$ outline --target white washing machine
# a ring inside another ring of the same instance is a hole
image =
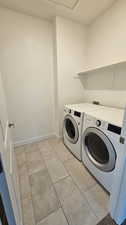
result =
[[[94,113],[91,112],[85,115],[84,120],[82,132],[82,159],[83,163],[94,177],[100,182],[109,193],[111,193],[112,183],[114,172],[115,166],[116,168],[116,161],[118,156],[119,158],[120,150],[120,137],[123,119],[124,114],[124,110],[112,108],[105,108],[105,106],[102,110],[102,108],[93,112]]]
[[[76,158],[80,160],[82,159],[81,154],[81,145],[82,129],[84,114],[85,113],[89,113],[87,112],[93,111],[103,106],[97,105],[96,105],[88,103],[80,103],[82,104],[65,105],[64,109],[64,113],[63,130],[63,135],[64,143],[67,147],[73,154]]]

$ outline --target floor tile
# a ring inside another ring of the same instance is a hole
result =
[[[67,161],[68,160],[73,158],[73,156],[66,147],[63,143],[63,142],[60,141],[55,147],[55,150],[59,159],[63,162]]]
[[[29,182],[29,178],[27,174],[26,174],[22,176],[20,176],[19,182],[20,186],[21,196],[22,199],[27,198],[30,196],[31,196],[31,187]]]
[[[89,225],[95,225],[93,224],[97,223],[98,219],[93,212],[93,211],[90,207],[86,199],[84,199],[82,194],[78,191],[75,192],[71,194],[73,195],[68,196],[63,200],[61,204],[62,204],[63,209],[66,216],[70,225],[84,225],[82,224]]]
[[[39,150],[38,145],[36,142],[34,143],[28,144],[24,146],[25,148],[25,152],[30,152],[35,151],[35,152]]]
[[[88,206],[88,202],[87,202],[86,198],[84,198],[82,194],[81,194],[79,190],[78,190],[74,192],[73,193],[62,200],[61,204],[66,215],[70,215],[72,213],[77,211],[84,205]]]
[[[31,152],[26,152],[26,156],[28,163],[30,161],[39,160],[41,158],[41,154],[40,151],[37,151],[35,150]]]
[[[20,183],[20,187],[22,204],[24,219],[24,225],[68,225],[68,221],[70,225],[94,225],[102,219],[107,213],[107,205],[109,200],[109,196],[106,193],[80,162],[74,157],[64,145],[61,139],[53,138],[38,143],[26,145],[15,150],[16,157],[18,166],[18,171]]]
[[[28,171],[27,170],[26,155],[24,151],[21,152],[16,155],[17,163],[17,165],[19,176],[23,176],[23,175],[27,174]]]
[[[72,159],[67,161],[66,160],[65,164],[64,164],[68,172],[72,177],[77,186],[83,191],[88,190],[88,189],[96,184],[96,181],[89,173],[85,168],[81,162],[80,162],[76,159]]]
[[[18,172],[19,176],[24,176],[28,174],[27,164],[25,163],[23,164],[21,165],[23,166],[18,167]]]
[[[57,137],[48,139],[48,144],[53,148],[58,145],[61,141],[63,139],[59,138],[55,138]]]
[[[42,160],[41,152],[39,151],[35,151],[37,150],[29,152],[26,153],[27,163],[28,173],[30,174],[34,173],[43,169],[45,169],[45,163],[43,159]]]
[[[41,222],[37,225],[68,225],[67,221],[65,217],[61,208],[55,212],[51,214]]]
[[[67,177],[55,183],[54,185],[59,198],[61,201],[68,197],[74,193],[78,191],[78,189],[74,183],[71,177],[69,177],[71,176]]]
[[[52,182],[51,180],[47,169],[43,169],[45,170],[42,170],[38,172],[34,173],[29,177],[30,181],[31,188],[32,194],[44,195],[51,187],[52,186]]]
[[[45,165],[44,161],[40,160],[35,160],[30,162],[29,162],[27,166],[29,175],[30,175],[39,171],[43,169],[45,169]]]
[[[87,199],[87,200],[89,203],[94,212],[98,217],[98,218],[102,219],[103,217],[107,215],[108,211],[107,207],[109,202],[109,196],[98,183],[97,185],[96,185],[92,188],[85,192],[84,195]]]
[[[35,225],[35,221],[33,209],[32,201],[31,197],[27,198],[26,198],[22,200],[22,204],[23,218],[23,225]]]
[[[68,219],[69,225],[96,225],[98,221],[97,217],[96,217],[90,209],[89,207],[84,205],[85,206],[83,206],[76,211],[75,211],[70,214],[69,213]]]
[[[64,166],[60,161],[61,160],[55,159],[53,159],[46,162],[46,164],[48,169],[53,182],[55,183],[56,182],[61,179],[66,178],[64,177],[68,176],[68,174]]]
[[[40,149],[42,156],[46,162],[47,161],[52,160],[52,159],[57,158],[57,153],[56,153],[54,148],[52,148],[52,146],[48,144],[48,141],[45,145],[44,143],[44,146],[40,148]]]
[[[59,208],[60,208],[60,203],[56,195],[54,188],[53,187],[43,195],[33,195],[32,197],[33,201],[33,205],[35,217],[36,224],[37,223],[39,222],[46,217],[51,213],[55,211]]]
[[[26,155],[24,151],[21,152],[16,155],[17,163],[17,164],[19,168],[24,164],[26,163]]]
[[[24,144],[23,146],[15,147],[15,154],[17,155],[25,151],[25,149]]]
[[[52,147],[50,143],[49,145],[49,139],[45,140],[44,140],[40,142],[38,142],[38,148],[42,151],[43,150],[44,151],[46,149],[51,149]]]
[[[51,149],[47,148],[49,149],[42,150],[42,155],[45,161],[45,162],[53,159],[57,158],[57,157],[56,153],[51,150],[53,149]]]

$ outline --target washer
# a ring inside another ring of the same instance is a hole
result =
[[[82,159],[81,154],[81,145],[82,129],[84,114],[97,109],[98,111],[98,108],[103,107],[101,106],[88,103],[80,103],[82,104],[65,105],[64,109],[64,113],[63,130],[63,135],[64,143],[67,147],[73,154],[76,158],[80,160]]]
[[[91,112],[85,115],[84,119],[82,135],[82,159],[83,163],[95,178],[97,179],[99,183],[101,183],[108,192],[111,193],[113,174],[114,176],[114,170],[116,166],[116,161],[119,156],[120,152],[120,137],[123,119],[124,114],[124,110],[112,108],[107,108],[105,107],[100,109],[93,112],[94,113]]]

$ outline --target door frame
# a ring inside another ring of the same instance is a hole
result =
[[[16,223],[13,210],[12,206],[12,202],[11,201],[9,192],[7,183],[5,175],[4,168],[3,169],[3,170],[0,175],[0,190],[1,198],[2,198],[5,211],[8,223],[9,224],[16,225]],[[0,154],[0,160],[2,164],[2,159]]]
[[[0,153],[4,171],[7,183],[8,191],[9,189],[9,194],[11,202],[14,215],[15,221],[17,225],[23,225],[21,205],[19,187],[17,172],[17,169],[15,156],[12,139],[11,137],[11,133],[9,125],[7,108],[6,105],[6,98],[4,93],[4,89],[2,80],[2,76],[0,72],[0,105],[1,109],[0,114]]]

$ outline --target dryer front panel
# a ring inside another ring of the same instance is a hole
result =
[[[109,139],[102,131],[98,129],[93,127],[90,127],[86,129],[84,133],[82,142],[83,146],[83,151],[85,151],[86,155],[91,162],[100,170],[105,172],[109,172],[114,170],[116,162],[116,153],[114,147]]]

